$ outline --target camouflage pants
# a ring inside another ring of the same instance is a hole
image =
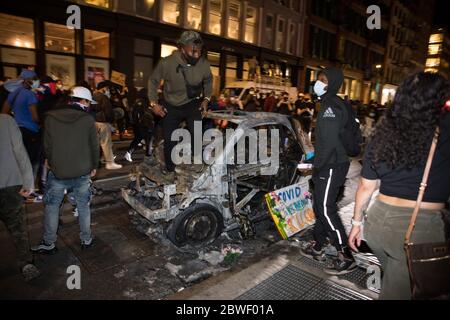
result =
[[[32,261],[32,255],[29,248],[29,243],[24,216],[23,197],[17,193],[21,190],[21,186],[14,186],[0,189],[0,220],[3,222],[13,238],[17,250],[18,264],[21,267]]]

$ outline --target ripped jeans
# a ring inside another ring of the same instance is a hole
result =
[[[90,226],[91,222],[91,215],[90,208],[91,192],[90,188],[91,184],[91,179],[89,174],[76,178],[61,180],[56,178],[51,170],[48,175],[47,185],[43,200],[45,205],[44,226],[44,234],[43,239],[47,245],[56,242],[57,236],[57,231],[59,223],[59,217],[60,205],[64,199],[65,194],[65,190],[73,190],[71,194],[74,196],[79,215],[80,235],[81,242],[89,241],[91,238],[91,230]]]

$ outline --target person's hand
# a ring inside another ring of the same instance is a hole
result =
[[[165,117],[167,113],[167,110],[162,106],[156,103],[152,103],[154,104],[151,104],[151,110],[157,115],[161,117]]]
[[[90,174],[91,177],[95,177],[97,172],[97,170],[95,169],[93,169]]]
[[[359,247],[361,244],[361,226],[357,226],[353,225],[350,232],[348,239],[348,244],[351,249],[356,252],[358,252],[360,251],[356,248]]]
[[[206,98],[201,104],[199,109],[202,113],[202,115],[206,114],[208,110],[209,101]]]
[[[29,189],[24,189],[22,188],[19,192],[19,193],[21,196],[26,198],[29,197],[33,190]]]
[[[47,169],[50,170],[51,169],[49,163],[48,164],[48,159],[45,159],[45,160],[44,164]]]

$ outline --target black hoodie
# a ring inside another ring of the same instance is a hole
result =
[[[328,68],[323,70],[328,80],[328,84],[326,92],[321,98],[321,107],[317,119],[315,138],[315,155],[314,166],[319,170],[338,164],[350,162],[345,149],[340,139],[340,133],[347,121],[347,117],[345,107],[345,103],[337,94],[343,83],[344,78],[342,70],[335,68]]]
[[[68,179],[80,177],[88,174],[94,169],[98,168],[99,156],[99,141],[95,125],[95,121],[91,115],[75,106],[69,106],[65,108],[48,112],[45,120],[44,143],[45,155],[48,160],[51,170],[58,179]]]

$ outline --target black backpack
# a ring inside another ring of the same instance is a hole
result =
[[[360,123],[357,117],[356,113],[353,109],[350,104],[344,102],[347,118],[346,116],[347,120],[340,134],[341,141],[349,157],[354,157],[358,156],[361,152],[361,145],[363,141],[362,133],[360,127]]]

